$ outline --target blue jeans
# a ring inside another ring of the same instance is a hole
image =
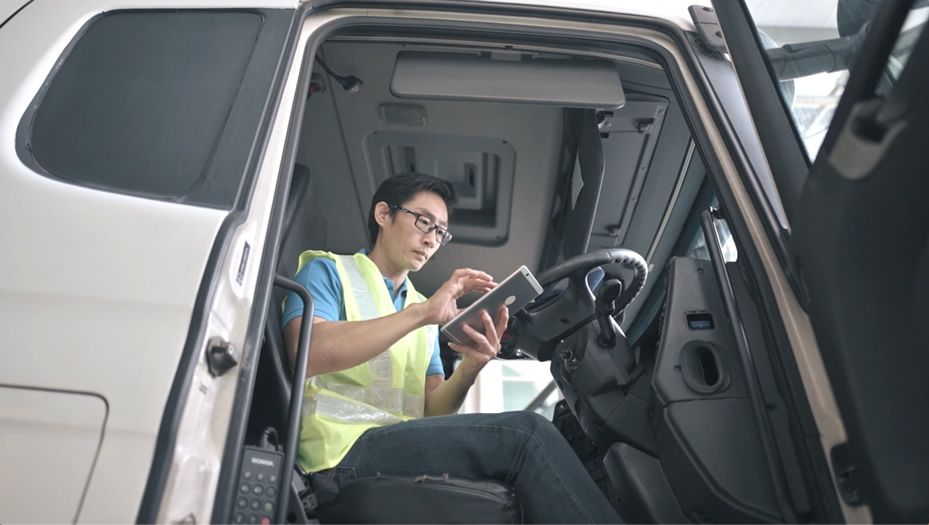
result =
[[[428,417],[370,430],[360,437],[337,467],[316,475],[327,475],[341,485],[358,478],[373,477],[379,474],[396,476],[439,475],[447,473],[456,477],[474,479],[494,479],[513,486],[523,509],[525,521],[532,523],[619,523],[620,518],[595,484],[570,446],[550,421],[532,412],[509,412],[497,414],[475,414]]]

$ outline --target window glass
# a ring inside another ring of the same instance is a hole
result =
[[[182,11],[114,12],[92,20],[66,53],[37,100],[34,116],[23,118],[27,129],[26,156],[41,173],[91,187],[148,197],[230,208],[245,170],[210,175],[218,143],[239,90],[264,19],[260,13],[221,11]]]
[[[734,262],[738,260],[738,251],[727,222],[724,220],[714,220],[713,223],[720,240],[721,246],[721,251],[725,262]],[[698,228],[695,233],[684,256],[707,260],[711,260],[711,258],[702,228]],[[710,206],[715,208],[718,207],[718,198],[714,196]],[[697,217],[692,220],[699,220]]]
[[[549,362],[539,362],[528,358],[518,360],[494,360],[487,364],[479,376],[475,385],[469,392],[469,398],[462,407],[460,413],[485,413],[526,410],[528,408],[550,419],[553,417],[555,404],[561,399],[561,392],[554,386]],[[457,366],[461,361],[455,361]]]
[[[888,62],[886,73],[889,81],[886,85],[892,85],[892,81],[897,80],[905,66],[918,39],[926,25],[929,18],[929,7],[925,7],[912,10],[904,23],[903,29],[898,37]],[[885,90],[882,94],[886,94]]]
[[[757,29],[759,38],[767,52],[770,65],[780,84],[780,91],[810,160],[815,159],[829,126],[848,79],[848,72],[865,37],[876,5],[880,3],[859,0],[787,0],[780,2],[761,0],[745,0]],[[917,1],[906,22],[887,65],[884,80],[878,90],[879,95],[886,93],[900,74],[920,33],[925,26],[929,10],[925,2]]]

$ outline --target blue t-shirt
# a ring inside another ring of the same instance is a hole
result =
[[[334,261],[327,258],[316,258],[307,263],[298,273],[295,279],[308,289],[313,298],[315,310],[314,315],[328,321],[346,320],[343,289]],[[303,311],[303,301],[295,292],[289,292],[284,303],[284,311],[282,319],[282,328],[286,326],[290,321],[302,315]],[[407,293],[407,283],[408,279],[403,282],[398,293],[394,296],[394,285],[391,280],[384,278],[385,285],[394,301],[395,310],[399,311],[403,309]],[[444,369],[441,361],[438,340],[436,340],[426,375],[444,375]]]

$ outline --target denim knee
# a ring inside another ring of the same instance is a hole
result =
[[[500,424],[509,428],[526,432],[538,438],[543,438],[556,437],[563,440],[560,433],[551,421],[540,415],[534,412],[524,411],[514,411],[499,414],[501,420]]]

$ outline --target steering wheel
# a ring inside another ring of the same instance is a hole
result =
[[[557,342],[597,317],[596,299],[587,282],[587,275],[596,268],[605,266],[605,280],[616,279],[620,276],[611,272],[610,265],[617,265],[633,270],[633,277],[613,303],[612,313],[622,312],[644,288],[647,276],[647,267],[643,256],[631,250],[616,248],[600,250],[577,256],[551,267],[537,276],[539,283],[546,289],[564,279],[568,280],[568,286],[559,294],[535,301],[514,316],[515,320],[511,329],[514,349],[518,346],[520,352],[541,361],[549,360]]]

